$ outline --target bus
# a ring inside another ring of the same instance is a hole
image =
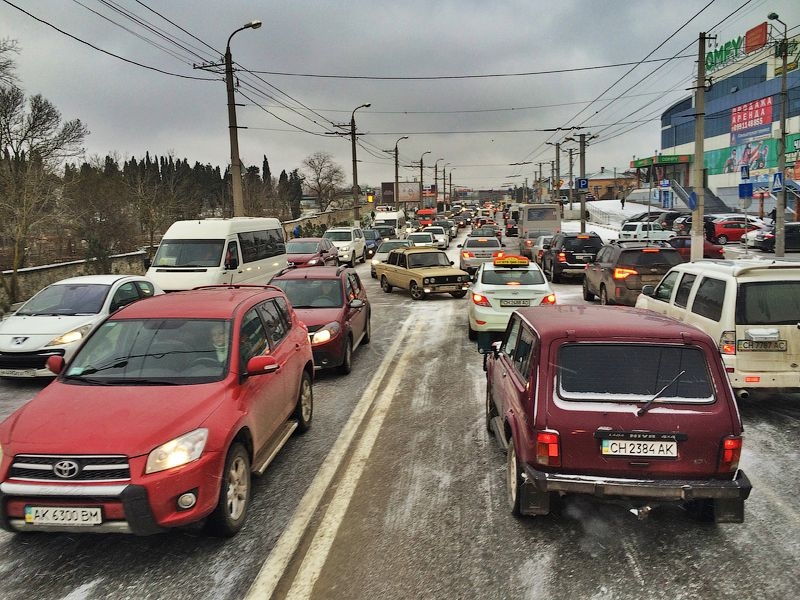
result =
[[[539,203],[535,204],[520,204],[518,209],[519,213],[518,225],[520,238],[531,237],[536,237],[540,235],[551,235],[561,230],[561,217],[562,205],[555,203]],[[533,235],[527,235],[531,231]]]
[[[275,272],[287,267],[284,232],[280,221],[275,218],[236,217],[227,219],[216,218],[176,221],[167,229],[151,263],[147,265],[147,276],[165,291],[187,290],[200,286],[223,284],[246,283],[265,284]]]

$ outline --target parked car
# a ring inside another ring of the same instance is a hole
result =
[[[412,246],[436,246],[436,242],[434,237],[431,232],[416,232],[408,235],[406,239],[409,241]]]
[[[352,354],[361,344],[369,344],[371,333],[371,309],[366,291],[355,269],[341,267],[317,267],[310,269],[286,269],[271,279],[270,284],[280,288],[287,296],[299,319],[305,323],[310,336],[315,368],[336,368],[343,374],[349,374],[352,369]]]
[[[688,214],[690,215],[678,217],[674,220],[672,229],[679,235],[691,235],[692,214]],[[713,215],[704,215],[703,217],[704,223],[716,219],[717,217]]]
[[[649,222],[656,221],[659,217],[664,211],[662,209],[652,208],[650,210],[634,214],[623,221],[623,226],[625,223],[638,222]]]
[[[743,442],[743,425],[713,339],[703,332],[674,319],[627,307],[561,306],[525,308],[515,311],[502,340],[489,349],[486,362],[486,426],[507,453],[507,503],[513,515],[544,515],[550,513],[562,495],[582,495],[591,500],[616,502],[642,518],[662,504],[682,504],[697,519],[722,523],[741,523],[744,519],[744,504],[753,486],[739,464]]]
[[[376,249],[383,240],[381,232],[376,229],[364,229],[363,231],[365,243],[366,258],[370,259],[374,256]]]
[[[521,307],[555,305],[556,297],[540,268],[525,257],[510,255],[505,255],[484,263],[479,267],[470,290],[470,300],[468,304],[468,336],[470,340],[476,340],[479,332],[500,332],[505,331],[512,312]]]
[[[785,251],[800,251],[800,222],[785,223],[784,247]],[[775,244],[775,227],[770,227],[772,228],[760,230],[754,237],[753,245],[760,250],[767,252],[774,252]]]
[[[376,265],[376,274],[385,293],[390,293],[395,288],[408,289],[413,300],[423,300],[431,293],[448,293],[455,298],[463,298],[468,291],[470,278],[468,273],[453,267],[453,263],[444,251],[433,248],[398,248],[390,252],[387,261]]]
[[[582,276],[586,265],[594,260],[603,243],[599,235],[593,232],[582,233],[568,232],[560,232],[553,235],[549,249],[542,254],[542,270],[549,276],[551,281],[555,283],[560,282],[562,277],[568,275],[578,275]]]
[[[336,227],[326,230],[323,236],[331,241],[338,251],[338,255],[339,263],[347,263],[349,266],[354,267],[357,259],[363,263],[366,259],[366,248],[364,236],[360,227]]]
[[[800,309],[800,265],[792,262],[741,259],[720,261],[705,260],[677,265],[668,272],[657,286],[644,286],[636,304],[636,308],[644,308],[679,319],[708,333],[716,342],[732,386],[744,398],[750,389],[800,390],[798,367],[800,363],[800,330],[797,326]]]
[[[594,261],[586,265],[583,281],[583,300],[592,301],[597,295],[601,305],[614,304],[634,305],[644,284],[657,284],[669,269],[683,261],[678,251],[667,244],[635,242],[620,242],[604,245],[598,252]]]
[[[53,377],[54,373],[47,368],[46,363],[51,356],[59,356],[68,361],[84,340],[106,317],[128,304],[165,293],[148,277],[124,275],[89,275],[65,279],[45,287],[16,310],[0,322],[0,377],[15,378]]]
[[[752,221],[747,221],[741,216],[718,218],[713,221],[714,227],[714,237],[718,244],[724,245],[730,241],[738,242],[745,233],[757,229],[763,230],[767,228],[763,223],[759,223]]]
[[[658,223],[664,230],[672,230],[674,222],[678,217],[690,215],[692,212],[685,210],[665,210],[656,214],[658,215],[654,222]]]
[[[667,240],[667,243],[678,251],[684,262],[688,262],[691,257],[691,236],[687,235],[678,235]],[[724,249],[721,245],[715,244],[703,238],[703,251],[702,258],[717,259],[721,259],[725,258],[724,253]]]
[[[650,222],[643,221],[635,222],[625,223],[619,231],[619,240],[667,240],[676,235],[674,231],[664,229],[656,221]]]
[[[3,497],[0,527],[13,531],[77,532],[153,534],[200,522],[214,535],[233,536],[245,525],[253,491],[252,474],[262,472],[293,433],[309,429],[313,412],[313,360],[307,330],[281,291],[271,286],[212,286],[158,296],[126,306],[101,323],[67,363],[62,356],[50,356],[47,365],[58,377],[0,425],[3,467],[0,474]]]
[[[326,238],[297,238],[287,241],[286,246],[287,261],[291,266],[300,267],[324,265],[330,265],[334,266],[338,264],[338,251],[331,241]]]
[[[471,275],[477,272],[479,266],[483,263],[493,260],[495,254],[501,251],[504,246],[496,237],[491,235],[486,237],[468,237],[463,244],[457,245],[460,250],[459,268],[467,272]]]
[[[388,257],[390,251],[396,248],[403,247],[409,247],[413,245],[408,239],[400,240],[397,239],[393,240],[389,240],[381,243],[371,261],[371,278],[377,278],[376,274],[375,265],[381,262],[385,262]]]

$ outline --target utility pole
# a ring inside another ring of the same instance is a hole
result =
[[[523,190],[523,203],[527,203],[528,180],[528,179],[529,178],[525,177],[525,186]]]
[[[394,191],[394,202],[395,208],[400,208],[399,199],[399,158],[398,147],[399,141],[404,139],[408,139],[408,136],[403,136],[397,140],[394,149],[395,172]]]
[[[787,104],[787,66],[788,46],[787,27],[785,23],[779,19],[777,13],[769,13],[768,19],[777,21],[783,25],[784,29],[783,39],[779,43],[782,62],[781,85],[780,128],[780,135],[778,143],[778,168],[777,172],[781,174],[782,180],[781,190],[777,196],[775,226],[775,244],[774,253],[775,257],[783,257],[785,252],[785,222],[786,200],[786,134]],[[796,205],[795,214],[799,211]]]
[[[358,109],[370,107],[371,103],[365,103],[355,108],[351,114],[351,121],[350,125],[351,131],[352,158],[353,180],[353,186],[352,190],[353,200],[353,211],[354,225],[358,226],[360,222],[359,199],[360,193],[360,189],[358,184],[357,167],[356,140],[356,127],[354,115]]]
[[[573,166],[573,153],[575,149],[571,148],[568,150],[569,154],[569,175],[570,181],[569,200],[570,212],[573,208],[574,189]]]
[[[447,189],[446,184],[446,163],[443,167],[442,172],[442,192],[443,210],[447,210],[447,200],[446,193]],[[437,195],[438,193],[438,187],[437,189]]]
[[[537,197],[539,202],[543,201],[542,200],[541,195],[541,187],[543,176],[543,163],[539,161],[538,165],[539,169],[538,168],[537,191]]]
[[[450,186],[449,194],[451,201],[451,206],[452,204],[453,193],[452,186],[452,168],[449,175],[449,188]]]
[[[555,170],[556,174],[554,183],[556,191],[555,196],[560,205],[560,143],[556,143],[555,146],[556,155],[555,164]],[[563,213],[563,205],[559,208]]]
[[[705,69],[706,39],[714,39],[707,38],[705,32],[700,32],[698,44],[698,67],[695,91],[695,143],[693,173],[694,192],[696,196],[696,203],[692,217],[690,261],[694,262],[703,259],[704,219],[704,124],[705,110],[704,106],[705,100],[704,96],[705,92],[706,73]],[[653,175],[651,174],[650,178],[652,183]]]
[[[424,158],[425,155],[431,153],[431,151],[426,151],[421,155],[420,160],[420,197],[419,201],[420,205],[419,208],[424,208],[423,192],[424,192],[423,178]]]

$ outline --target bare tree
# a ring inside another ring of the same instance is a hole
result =
[[[304,182],[310,192],[316,196],[321,210],[326,211],[331,204],[339,187],[345,178],[342,168],[333,161],[332,155],[324,152],[317,152],[304,159],[303,164],[305,177]]]
[[[62,124],[61,115],[54,105],[40,95],[31,96],[26,106],[24,93],[15,85],[0,87],[0,232],[10,240],[12,247],[11,276],[0,281],[12,303],[18,299],[17,271],[24,263],[26,246],[30,237],[52,217],[61,191],[61,181],[56,172],[66,159],[80,155],[83,151],[82,143],[89,130],[77,119]]]
[[[11,54],[19,52],[15,40],[3,39],[0,42],[0,86],[10,86],[15,84],[17,80],[15,73],[15,63]]]

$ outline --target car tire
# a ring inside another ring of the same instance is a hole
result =
[[[388,294],[392,292],[393,286],[389,284],[387,279],[385,275],[382,275],[381,278],[380,284],[383,291]]]
[[[427,296],[423,289],[418,286],[416,282],[412,281],[410,284],[410,294],[413,300],[424,300]]]
[[[507,452],[506,479],[508,504],[512,514],[515,516],[521,516],[520,504],[521,498],[521,488],[523,483],[522,474],[519,464],[514,444],[514,439],[510,438]]]
[[[460,299],[465,297],[467,293],[465,290],[460,290],[462,291],[450,292],[451,296],[455,298]]]
[[[471,341],[476,341],[478,336],[478,332],[471,327],[471,324],[468,323],[468,339]]]
[[[351,338],[347,336],[344,350],[343,355],[342,362],[339,367],[339,372],[344,375],[351,373],[352,369],[352,348],[353,346]]]
[[[600,299],[600,304],[604,306],[609,305],[609,303],[607,291],[605,286],[601,284],[599,297]]]
[[[492,426],[492,421],[499,414],[493,401],[487,381],[486,401],[485,410],[485,416],[487,432],[494,437],[494,430]]]
[[[366,251],[365,249],[362,253],[360,260],[360,261],[363,265],[366,261]]]
[[[206,522],[206,528],[213,535],[220,537],[233,537],[243,526],[247,515],[252,489],[252,485],[249,454],[241,443],[235,442],[231,446],[228,451],[220,480],[219,496],[217,505]]]
[[[311,379],[307,371],[304,370],[300,383],[298,394],[298,398],[291,418],[297,421],[298,426],[297,429],[298,433],[305,433],[311,426],[313,415],[313,389]]]
[[[584,275],[583,284],[583,297],[585,301],[593,301],[595,297],[595,294],[589,291],[587,280]]]
[[[356,259],[355,250],[351,255],[350,259],[347,263],[349,267],[354,268],[356,264]]]
[[[727,236],[723,234],[716,238],[716,243],[720,245],[724,245],[727,244],[728,240]]]
[[[364,334],[362,338],[361,344],[365,345],[370,343],[371,339],[371,315],[368,313],[367,317]]]
[[[371,276],[373,279],[377,279],[377,275],[376,273],[371,271]]]

